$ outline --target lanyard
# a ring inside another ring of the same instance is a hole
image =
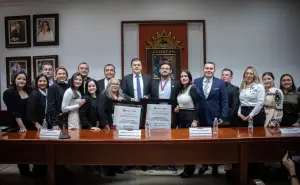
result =
[[[160,83],[161,91],[164,91],[164,89],[169,80],[168,78],[167,82],[166,80],[163,86],[162,84],[162,80]]]

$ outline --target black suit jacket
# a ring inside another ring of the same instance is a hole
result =
[[[180,89],[180,82],[179,82],[176,80],[171,79],[171,92],[170,99],[174,101],[174,104],[177,104],[177,97],[179,93]],[[162,80],[153,80],[152,84],[151,93],[151,98],[158,99],[159,99],[159,95],[160,81]]]
[[[228,119],[231,123],[231,125],[232,125],[236,124],[237,118],[237,114],[240,102],[239,101],[239,89],[238,87],[233,85],[230,83],[226,83],[226,85],[228,96],[228,103],[229,107],[228,112]]]
[[[100,93],[104,92],[102,91],[105,90],[105,78],[102,79],[97,81],[97,85],[99,89],[99,93]],[[120,87],[122,87],[122,81],[123,80],[119,79],[120,83]]]
[[[133,78],[133,74],[129,74],[129,75],[124,76],[124,78],[122,82],[122,87],[123,93],[132,98],[134,98],[134,93]],[[143,82],[143,91],[142,95],[150,97],[151,95],[152,77],[146,74],[142,74]]]

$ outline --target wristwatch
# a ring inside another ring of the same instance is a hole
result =
[[[298,175],[291,175],[288,177],[290,181],[293,177],[294,178],[298,179],[297,176]]]

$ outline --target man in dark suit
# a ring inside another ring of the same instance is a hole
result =
[[[115,78],[115,66],[112,64],[107,64],[106,66],[105,64],[104,70],[104,74],[105,78],[102,79],[97,81],[99,89],[100,94],[103,90],[107,89],[106,88],[108,83],[111,78]],[[121,84],[121,81],[120,82]]]
[[[238,113],[239,103],[239,87],[232,85],[231,82],[233,74],[232,70],[226,68],[222,70],[222,74],[221,75],[223,80],[225,81],[227,90],[228,98],[228,118],[226,122],[227,124],[225,125],[236,126],[237,124],[238,118],[237,111]]]
[[[175,107],[177,104],[177,97],[179,93],[180,89],[180,82],[177,81],[171,78],[172,68],[172,67],[171,63],[165,60],[162,60],[160,64],[160,69],[161,79],[159,80],[153,80],[152,85],[151,98],[158,99],[170,99],[173,101],[171,110],[173,111]],[[174,173],[177,173],[177,170],[175,166],[169,164],[168,169]],[[156,170],[160,167],[158,166],[152,166],[151,170]],[[174,127],[175,129],[175,125],[173,123]]]
[[[130,97],[132,101],[140,101],[141,98],[149,98],[151,94],[152,77],[146,74],[142,74],[142,63],[140,59],[139,58],[135,58],[131,60],[131,64],[132,70],[133,73],[125,76],[122,82],[122,89],[124,93]]]
[[[207,62],[204,66],[204,77],[199,78],[195,79],[194,83],[197,87],[199,89],[200,97],[199,123],[201,127],[212,127],[214,119],[216,118],[219,120],[219,124],[222,124],[224,120],[226,120],[228,116],[228,98],[226,86],[224,81],[218,78],[214,77],[215,71],[215,64],[212,62]],[[209,169],[207,165],[202,165],[198,172],[199,176]],[[213,167],[212,176],[218,176],[218,170],[217,165],[212,165]]]

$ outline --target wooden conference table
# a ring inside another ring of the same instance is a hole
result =
[[[287,150],[293,150],[300,151],[300,135],[281,136],[277,129],[273,130],[262,128],[254,128],[253,134],[249,133],[247,128],[220,128],[218,136],[206,137],[190,137],[188,129],[174,129],[170,131],[158,131],[151,133],[150,138],[146,138],[143,132],[141,139],[121,139],[116,137],[116,130],[103,130],[99,131],[81,130],[75,130],[67,131],[71,138],[63,140],[53,140],[39,139],[39,135],[37,131],[29,131],[26,133],[8,133],[0,139],[0,163],[9,164],[20,164],[24,163],[33,164],[47,164],[48,170],[49,184],[54,185],[56,182],[56,165],[90,165],[94,164],[109,165],[148,165],[157,164],[164,165],[173,164],[177,165],[192,164],[218,164],[233,163],[233,169],[236,179],[235,183],[243,185],[247,184],[247,164],[251,162],[276,161],[281,161],[284,155]]]

